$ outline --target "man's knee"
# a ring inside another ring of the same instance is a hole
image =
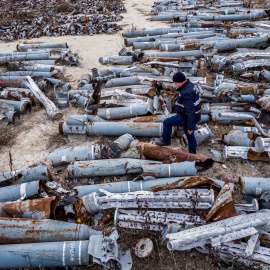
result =
[[[172,126],[172,121],[168,118],[163,121],[163,126],[169,127]]]

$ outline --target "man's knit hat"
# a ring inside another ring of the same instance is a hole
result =
[[[184,82],[186,79],[185,75],[181,72],[178,72],[174,74],[173,78],[173,82],[180,83]]]

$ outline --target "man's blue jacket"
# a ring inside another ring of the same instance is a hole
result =
[[[200,122],[200,117],[201,101],[197,87],[192,83],[188,80],[181,86],[181,87],[177,89],[179,92],[175,105],[175,110],[177,114],[185,118],[185,119],[187,123],[188,130],[194,130],[196,125],[199,120]]]

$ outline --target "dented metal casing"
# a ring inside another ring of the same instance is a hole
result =
[[[39,219],[53,219],[55,216],[55,209],[59,204],[59,197],[57,196],[52,196],[52,197],[36,199],[28,200],[20,202],[8,203],[4,204],[0,204],[0,214],[1,217],[6,217],[3,215],[1,215],[1,212],[4,213],[8,214],[8,217],[18,218]]]
[[[0,106],[1,108],[5,108],[11,111],[15,111],[23,114],[30,113],[32,109],[31,102],[29,99],[18,101],[13,100],[9,100],[1,99],[0,102]]]
[[[24,199],[32,196],[38,194],[40,187],[40,182],[42,181],[31,181],[33,182],[28,182],[20,184],[13,185],[5,187],[0,188],[0,202],[9,202],[19,200],[19,199],[22,200]]]
[[[85,146],[66,148],[67,149],[58,150],[49,154],[48,157],[52,161],[54,166],[62,165],[63,164],[70,163],[74,161],[81,161],[90,160],[101,159],[103,154],[104,154],[105,156],[107,151],[98,144],[94,144],[96,145],[89,146]]]
[[[250,147],[254,146],[254,140],[251,139],[254,137],[253,133],[246,133],[239,130],[233,130],[223,136],[223,141],[227,144],[225,145],[234,146],[250,146]]]
[[[47,181],[51,181],[52,179],[51,173],[47,167],[48,166],[36,166],[38,167],[27,168],[4,173],[0,174],[0,187],[3,186],[7,186],[13,184],[19,184],[27,182],[29,182],[37,180]]]
[[[121,159],[106,159],[95,161],[77,161],[73,162],[69,165],[67,169],[70,177],[90,177],[95,176],[118,175],[124,175],[130,173],[138,173],[142,172],[141,165],[148,164],[162,163],[158,161],[147,160],[129,159]]]
[[[117,157],[125,150],[127,150],[130,144],[134,139],[131,134],[125,134],[121,136],[116,140],[112,143],[110,147],[112,155],[116,157]]]

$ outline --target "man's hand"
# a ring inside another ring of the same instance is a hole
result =
[[[194,130],[188,130],[189,135],[191,135],[192,134]]]

